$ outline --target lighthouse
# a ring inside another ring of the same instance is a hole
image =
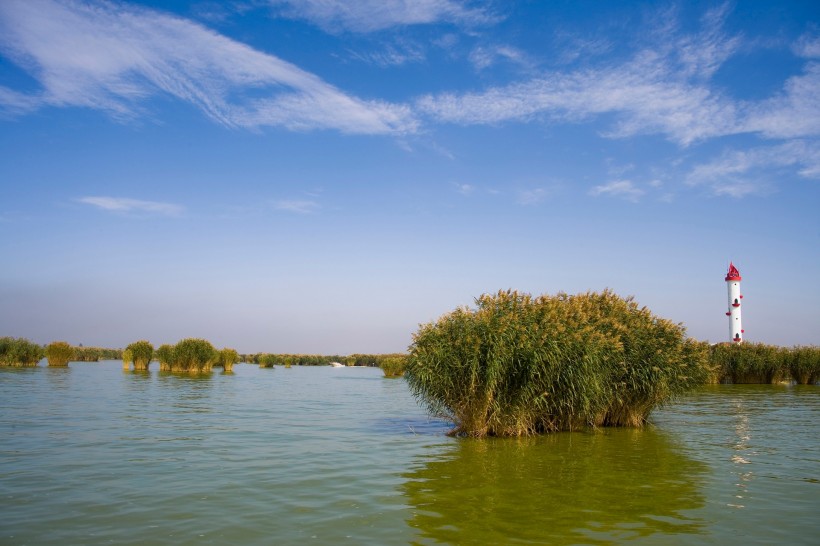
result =
[[[740,285],[741,277],[737,268],[730,262],[728,271],[725,278],[728,290],[728,310],[725,314],[729,317],[730,323],[730,334],[732,342],[742,343],[744,330],[742,329],[741,316],[741,301],[743,297],[740,291]]]

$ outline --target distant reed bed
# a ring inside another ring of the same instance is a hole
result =
[[[31,367],[36,366],[41,359],[45,357],[45,351],[43,347],[24,338],[0,337],[0,366],[15,367]]]
[[[768,384],[784,382],[794,382],[798,384],[814,384],[820,381],[820,347],[812,346],[797,346],[790,348],[769,345],[761,343],[744,342],[742,343],[723,343],[712,346],[710,350],[710,367],[712,371],[708,382],[715,383],[756,384]]]

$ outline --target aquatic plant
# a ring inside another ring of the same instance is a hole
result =
[[[140,340],[127,346],[126,351],[130,352],[133,362],[135,371],[147,371],[154,354],[154,349],[152,344],[145,340]]]
[[[127,349],[123,350],[122,354],[123,370],[129,370],[133,359],[133,355],[131,350]]]
[[[159,361],[160,371],[171,371],[172,364],[174,359],[174,346],[169,344],[163,344],[156,349],[154,353],[155,358]]]
[[[218,353],[211,343],[203,339],[193,338],[188,338],[180,341],[174,346],[173,357],[171,363],[171,371],[179,371],[191,373],[206,373],[211,371],[213,366],[218,360]]]
[[[797,346],[791,349],[789,367],[792,378],[799,384],[805,384],[812,385],[820,381],[820,347],[812,346]]]
[[[260,368],[274,368],[274,366],[277,361],[276,355],[270,354],[262,354],[258,359]]]
[[[2,337],[0,340],[0,366],[23,367],[34,367],[44,356],[44,351],[43,347],[24,338]]]
[[[218,363],[223,367],[225,372],[231,372],[234,364],[239,361],[239,355],[237,351],[233,349],[227,348],[223,348],[218,355]]]
[[[459,308],[422,327],[414,334],[405,375],[412,392],[435,414],[454,421],[453,434],[472,436],[520,436],[592,426],[642,426],[653,408],[703,382],[707,375],[708,346],[687,338],[683,326],[655,316],[629,298],[621,298],[609,290],[599,293],[545,295],[536,297],[506,290],[476,298],[476,309]]]
[[[379,359],[379,366],[383,372],[385,377],[392,378],[400,377],[404,375],[405,370],[407,363],[407,355],[390,355]]]
[[[56,341],[47,345],[45,349],[45,355],[48,361],[48,365],[54,367],[61,367],[66,366],[71,359],[74,353],[73,347],[65,341]]]
[[[790,375],[788,360],[790,355],[788,349],[761,343],[748,342],[720,345],[712,349],[713,356],[722,360],[724,381],[728,381],[735,384],[767,384],[776,383],[788,379]]]

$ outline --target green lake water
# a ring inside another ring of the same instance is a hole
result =
[[[380,370],[371,368],[279,368],[273,370],[240,363],[231,375],[218,371],[204,377],[122,371],[120,362],[72,363],[66,368],[0,369],[0,545],[194,544],[257,545],[282,544],[819,544],[820,536],[820,388],[816,386],[717,386],[704,388],[654,413],[652,426],[642,430],[615,429],[559,434],[523,440],[469,440],[446,437],[447,424],[429,419],[410,394],[403,379],[384,379]]]

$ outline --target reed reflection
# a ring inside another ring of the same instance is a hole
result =
[[[702,487],[707,469],[704,464],[688,458],[662,433],[656,430],[616,430],[592,433],[564,433],[523,440],[508,439],[462,440],[443,458],[423,463],[412,472],[405,474],[406,481],[402,487],[414,515],[407,521],[426,541],[458,544],[505,543],[512,541],[531,541],[541,543],[611,543],[660,533],[669,535],[702,533],[705,523],[686,514],[705,505]]]

